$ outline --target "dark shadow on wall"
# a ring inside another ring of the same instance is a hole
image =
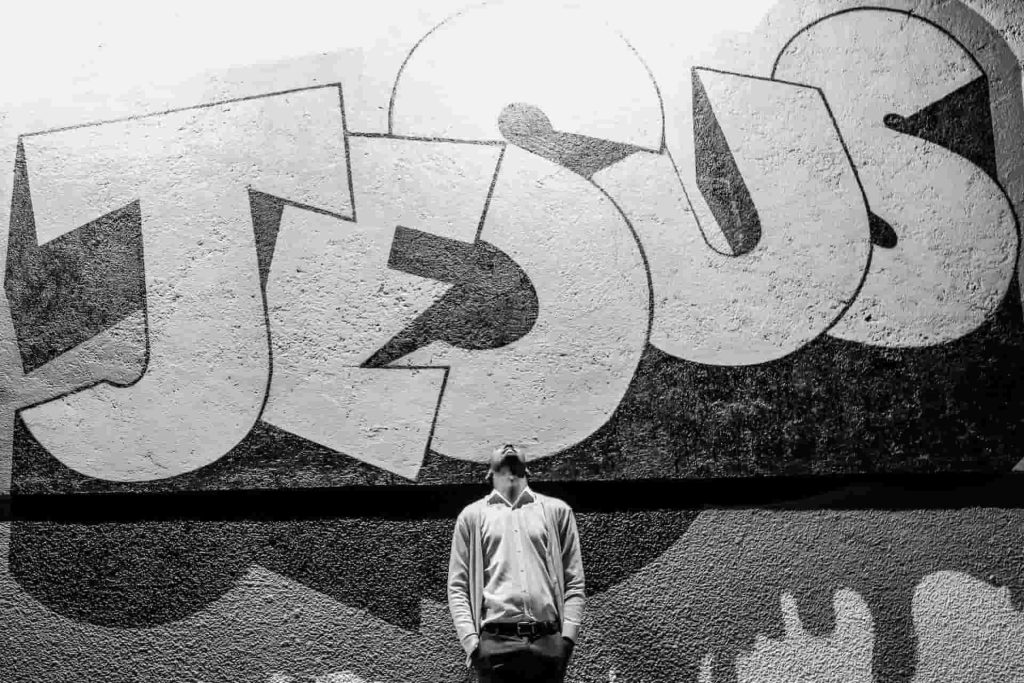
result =
[[[113,326],[135,312],[145,310],[146,293],[143,256],[141,207],[138,201],[128,204],[39,246],[35,219],[29,187],[30,170],[27,165],[23,143],[19,141],[15,166],[4,288],[7,297],[25,372],[31,372]]]
[[[21,587],[49,608],[80,621],[121,628],[145,626],[181,619],[210,604],[233,586],[250,565],[257,564],[321,592],[345,604],[362,608],[401,628],[415,630],[420,624],[420,600],[446,601],[447,560],[455,519],[427,517],[423,519],[391,518],[278,519],[221,521],[176,519],[90,522],[15,519],[11,524],[10,571]],[[588,574],[588,594],[600,593],[629,577],[668,548],[698,514],[695,510],[579,514],[579,522]],[[643,546],[631,543],[642,532]],[[301,506],[300,499],[277,502]]]
[[[876,681],[910,683],[915,672],[917,644],[910,606],[915,588],[929,573],[946,570],[963,572],[997,586],[1008,586],[1019,610],[1024,592],[1024,511],[988,509],[902,511],[866,510],[830,511],[690,510],[578,514],[593,609],[577,663],[584,680],[596,679],[614,665],[622,680],[662,681],[695,680],[704,655],[714,653],[715,683],[736,681],[735,657],[751,650],[756,636],[783,637],[779,595],[786,591],[795,597],[804,627],[814,635],[828,634],[837,624],[831,598],[839,588],[855,590],[870,607],[876,635],[873,664]],[[404,630],[417,630],[421,597],[442,602],[452,519],[338,519],[269,519],[249,521],[178,520],[81,523],[14,519],[11,531],[10,569],[20,585],[49,608],[76,620],[118,628],[139,627],[185,618],[227,592],[250,565],[258,564],[349,605],[365,609]],[[372,681],[395,671],[369,670],[354,672]]]

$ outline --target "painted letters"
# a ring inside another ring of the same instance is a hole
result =
[[[22,416],[34,436],[60,461],[90,476],[121,481],[152,480],[184,473],[215,461],[234,446],[253,426],[264,400],[269,373],[269,353],[247,185],[312,204],[341,210],[345,177],[334,159],[341,158],[341,115],[336,89],[323,88],[27,137],[24,144],[38,238],[42,243],[132,202],[139,201],[145,266],[148,363],[139,382],[123,387],[102,383],[23,411]]]
[[[894,470],[1007,468],[1024,442],[1009,419],[1019,405],[984,406],[985,390],[1016,397],[1024,328],[1015,281],[1019,227],[1013,203],[1021,176],[1010,141],[1024,118],[1019,90],[985,40],[962,41],[925,14],[837,3],[838,12],[782,13],[729,55],[678,64],[678,96],[669,103],[640,50],[581,10],[553,10],[542,22],[513,4],[469,8],[436,27],[409,51],[387,94],[387,131],[349,131],[340,84],[323,85],[46,132],[20,131],[5,284],[20,361],[3,407],[16,410],[14,485],[42,491],[165,480],[168,488],[278,485],[289,462],[280,453],[302,452],[318,486],[406,480],[471,481],[495,444],[519,442],[555,477],[713,476]]]
[[[774,76],[822,87],[865,186],[870,209],[893,228],[896,243],[875,250],[864,287],[851,309],[829,333],[844,339],[883,346],[927,346],[952,341],[970,333],[992,314],[1007,292],[1015,270],[1018,241],[1016,220],[1009,202],[996,180],[995,155],[987,79],[969,53],[935,25],[891,11],[866,10],[841,13],[815,24],[796,36],[779,56]],[[835,51],[837,36],[842,36],[843,50]]]

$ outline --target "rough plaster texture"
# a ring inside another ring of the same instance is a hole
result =
[[[0,156],[14,160],[5,274],[5,439],[10,439],[12,490],[22,493],[263,488],[474,481],[495,443],[524,443],[544,479],[588,479],[1009,470],[1020,460],[1024,327],[1016,271],[1024,179],[1024,121],[1019,60],[1000,31],[961,3],[893,0],[874,7],[849,0],[787,0],[768,10],[757,26],[679,51],[675,67],[581,7],[551,10],[525,50],[515,29],[534,26],[528,8],[497,2],[456,12],[415,42],[360,56],[327,56],[206,77],[169,94],[127,95],[84,113],[11,111]]]
[[[1024,7],[1012,1],[780,0],[742,32],[718,33],[693,20],[678,36],[629,40],[642,18],[621,15],[622,28],[583,8],[546,10],[544,25],[518,4],[489,4],[454,14],[426,35],[395,29],[393,43],[365,53],[337,53],[206,76],[169,88],[81,96],[71,107],[11,106],[0,124],[0,205],[13,207],[0,244],[6,294],[0,305],[0,491],[31,494],[331,487],[475,482],[493,442],[526,443],[539,479],[611,479],[606,502],[579,516],[591,600],[570,680],[639,682],[1024,681],[1022,514],[1015,510],[793,511],[631,511],[631,480],[643,478],[1007,471],[1022,458],[1024,330],[1017,268],[1024,165]],[[115,521],[14,519],[0,528],[0,681],[165,680],[355,683],[468,680],[443,601],[444,565],[453,520],[427,511],[316,519],[204,521],[132,519],[130,508]]]
[[[570,679],[578,681],[843,681],[1016,681],[1022,673],[1024,618],[1019,610],[1024,520],[1016,510],[888,512],[789,512],[733,511],[581,514],[579,519],[589,577],[589,606]],[[0,601],[8,623],[0,656],[5,681],[137,680],[270,681],[275,674],[303,681],[344,671],[368,681],[467,681],[444,601],[443,555],[453,519],[402,522],[355,519],[283,522],[149,522],[83,525],[17,521],[4,525],[1,550],[11,554],[0,587]]]

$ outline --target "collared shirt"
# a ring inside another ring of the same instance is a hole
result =
[[[509,502],[497,489],[488,496],[483,510],[482,535],[484,577],[482,622],[555,621],[558,617],[558,609],[555,604],[556,586],[546,564],[549,542],[543,509],[532,491],[526,486],[515,501]]]
[[[466,506],[456,519],[449,558],[448,581],[448,602],[456,632],[467,657],[466,666],[470,666],[472,653],[478,644],[484,604],[484,577],[483,522],[490,494]],[[547,530],[548,550],[547,563],[554,581],[556,606],[562,623],[562,636],[576,641],[582,622],[585,606],[585,581],[578,530],[572,509],[564,501],[535,492],[531,492],[544,517]]]

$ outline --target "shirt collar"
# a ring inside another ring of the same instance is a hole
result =
[[[536,501],[536,496],[527,485],[520,493],[515,501],[509,502],[499,491],[495,489],[487,496],[486,501],[489,504],[503,504],[513,509],[518,507]]]

